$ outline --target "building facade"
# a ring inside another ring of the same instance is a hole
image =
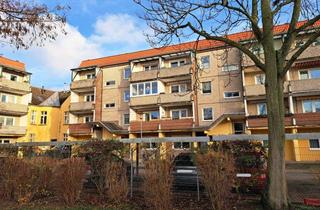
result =
[[[31,100],[31,93],[30,78],[31,74],[27,72],[25,68],[25,64],[18,61],[11,60],[4,57],[0,57],[0,94],[1,98],[0,105],[0,143],[14,143],[19,140],[23,138],[26,134],[27,125],[27,121],[28,105]]]

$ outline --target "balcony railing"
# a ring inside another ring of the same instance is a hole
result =
[[[151,95],[147,96],[143,96],[131,97],[130,100],[130,106],[141,106],[150,105],[154,105],[159,103],[159,95]]]
[[[77,113],[86,113],[91,112],[94,108],[93,102],[73,102],[75,103],[70,103],[70,112]]]
[[[23,95],[31,92],[31,88],[30,84],[26,82],[22,82],[12,81],[4,78],[0,78],[0,85],[1,89],[9,92],[12,93],[20,95]]]
[[[260,85],[256,84],[257,85],[247,85],[243,88],[245,88],[246,95],[247,97],[262,96],[266,95],[266,93],[264,85]],[[288,91],[288,84],[287,80],[284,84],[284,92],[287,93]]]
[[[22,136],[26,134],[26,129],[28,129],[24,126],[4,126],[0,125],[0,133],[1,135],[16,136]]]
[[[170,103],[187,102],[191,102],[192,100],[192,93],[190,92],[188,93],[172,93],[164,94],[160,94],[160,103],[163,104]]]
[[[73,136],[84,135],[91,135],[91,130],[92,126],[89,124],[84,123],[81,123],[77,124],[69,124],[69,135]]]
[[[320,124],[320,113],[318,112],[314,113],[299,113],[285,116],[285,126],[319,126]],[[249,128],[268,127],[267,118],[266,116],[252,116],[248,118],[248,126]]]
[[[73,81],[70,86],[70,89],[75,92],[84,92],[89,90],[90,92],[91,88],[93,91],[94,83],[95,80],[93,79],[85,79],[83,80]]]
[[[173,130],[179,130],[192,129],[193,127],[193,119],[191,118],[187,118],[183,119],[176,119],[178,120],[166,119],[147,121],[134,121],[130,122],[130,132],[140,132],[141,130],[144,132],[149,131],[155,131],[162,130],[160,131]]]
[[[5,114],[9,114],[13,115],[18,116],[26,115],[28,111],[28,106],[23,104],[6,103],[4,103],[0,102],[0,113]]]
[[[314,91],[320,92],[320,78],[316,78],[318,79],[314,79],[296,80],[290,81],[291,87],[292,94],[293,93],[301,93],[308,92],[306,93],[316,92]]]
[[[152,80],[156,79],[158,74],[158,70],[149,70],[151,71],[146,71],[132,72],[130,80],[130,82],[134,82],[145,81]]]

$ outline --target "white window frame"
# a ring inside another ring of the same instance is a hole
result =
[[[123,116],[123,125],[129,125],[130,123],[130,114],[128,113],[124,113]],[[128,123],[125,123],[125,118],[126,120],[125,115],[129,116],[128,119]]]
[[[130,98],[135,97],[147,96],[154,95],[158,95],[159,93],[159,85],[158,81],[146,81],[148,82],[143,82],[130,84]],[[145,94],[145,89],[146,83],[150,83],[150,94]],[[152,85],[153,83],[157,83],[157,92],[155,93],[153,93],[152,89]],[[139,92],[139,84],[143,84],[143,94],[140,95]],[[137,87],[136,95],[133,95],[133,86],[136,85]]]
[[[93,94],[88,94],[84,95],[84,100],[85,102],[94,102],[95,100],[95,95]],[[89,101],[87,99],[87,97],[89,97]]]
[[[302,107],[303,113],[317,113],[316,110],[315,104],[317,101],[320,102],[320,99],[315,99],[311,100],[302,100]],[[304,102],[308,102],[306,101],[310,101],[312,106],[312,111],[310,112],[306,112],[304,105]]]
[[[37,112],[36,110],[31,110],[30,123],[30,124],[35,125],[37,121],[36,122]]]
[[[83,116],[83,122],[86,123],[93,122],[93,116],[91,115],[85,115],[87,116]],[[90,119],[88,120],[90,121],[86,122],[86,118]]]
[[[174,93],[172,91],[172,86],[178,86],[178,92],[175,93],[186,93],[187,91],[187,84],[183,83],[184,84],[174,84],[170,86],[170,93]],[[182,92],[181,89],[182,85],[185,89],[185,92]]]
[[[123,101],[125,102],[129,102],[130,101],[130,90],[124,90],[123,93]],[[127,101],[126,98],[126,92],[128,92],[129,94],[129,98]]]
[[[159,63],[149,63],[151,64],[147,64],[143,65],[143,71],[147,71],[158,70],[159,68]],[[153,67],[156,66],[156,68]]]
[[[231,65],[226,65],[222,66],[222,71],[225,72],[229,72],[238,71],[239,70],[239,66],[235,64],[229,64]],[[230,68],[231,66],[231,70]]]
[[[173,121],[172,115],[173,117],[172,112],[177,111],[179,111],[179,119],[176,120],[187,118],[188,118],[188,113],[189,115],[188,110],[189,109],[173,109],[171,110],[170,111],[170,117]],[[181,111],[186,111],[186,117],[182,117],[181,115]]]
[[[257,114],[263,116],[267,115],[268,111],[267,110],[267,104],[265,103],[259,103],[255,106],[257,106]],[[266,113],[264,114],[260,113],[259,105],[260,106],[261,105],[265,105],[266,109]]]
[[[116,103],[112,102],[113,103],[106,103],[104,106],[105,109],[112,109],[116,107]],[[110,105],[111,105],[114,104],[114,106],[109,106]],[[108,106],[107,106],[107,105],[108,105]]]
[[[3,93],[1,93],[0,97],[1,95],[1,103],[8,103],[8,95]],[[2,97],[5,96],[5,101],[2,101]]]
[[[89,73],[87,74],[86,75],[86,79],[93,79],[97,76],[96,75],[95,73]]]
[[[311,148],[310,140],[318,140],[319,146],[320,144],[320,139],[309,139],[308,142],[309,146],[309,150],[320,150],[320,147],[316,148]]]
[[[203,107],[202,110],[202,121],[213,121],[214,119],[214,109],[211,107]],[[212,119],[205,119],[204,116],[204,110],[207,109],[211,109],[212,111]]]
[[[172,149],[177,150],[190,150],[191,148],[191,142],[174,142],[172,145]],[[184,148],[183,145],[183,143],[188,143],[189,145],[189,147],[188,148]],[[180,147],[178,148],[176,148],[174,143],[179,143],[180,145]]]
[[[312,78],[312,76],[311,72],[315,70],[316,70],[320,71],[320,68],[315,68],[311,69],[305,69],[299,70],[299,80],[305,80],[307,79],[302,79],[301,76],[301,72],[307,72],[308,76],[307,80],[308,79],[320,79],[318,78]]]
[[[69,139],[69,134],[68,133],[64,133],[63,136],[63,141],[68,141]]]
[[[240,98],[241,96],[240,91],[225,91],[224,94],[224,98],[227,99]],[[237,93],[240,95],[236,96],[226,97],[226,93]]]
[[[212,81],[204,81],[202,82],[201,83],[201,93],[204,95],[208,95],[212,94],[213,89],[212,86]],[[204,90],[203,87],[203,83],[210,83],[210,93],[204,93],[203,90]]]
[[[64,114],[64,124],[69,124],[70,122],[70,115],[69,111],[65,111]]]
[[[4,123],[3,126],[15,126],[15,117],[1,116],[0,117],[2,117],[4,119]],[[7,119],[12,119],[12,125],[8,125],[7,121],[9,120]]]
[[[160,143],[152,142],[147,142],[149,143],[144,143],[144,149],[149,150],[156,150],[158,148],[159,144]],[[152,145],[152,147],[149,146]],[[154,145],[156,146],[153,146]]]
[[[149,114],[150,118],[149,121],[158,120],[160,119],[160,111],[157,110],[153,111],[143,112],[143,121],[146,121],[146,115],[144,114]],[[156,119],[151,119],[151,115],[152,117],[151,113],[153,112],[158,112],[158,118]]]
[[[131,71],[131,67],[128,67],[124,68],[123,72],[123,76],[124,80],[128,80],[130,78],[132,72]],[[126,77],[126,71],[129,70],[129,72],[130,70],[129,77]]]
[[[40,125],[47,125],[48,121],[48,112],[46,111],[41,111],[40,120]],[[44,121],[45,118],[45,123],[41,121]]]
[[[264,85],[265,84],[266,78],[265,74],[262,73],[260,74],[255,75],[255,84],[258,85]],[[263,84],[259,83],[258,82],[258,78],[259,76],[263,76],[264,79],[262,80],[264,80]]]
[[[210,61],[210,55],[204,55],[206,56],[201,56],[200,59],[201,68],[207,69],[205,68],[210,68],[210,64],[211,66]],[[208,57],[208,63],[207,63],[204,65],[202,61],[204,60],[202,59],[206,57]]]
[[[176,60],[171,60],[170,63],[170,68],[173,68],[179,67],[185,65],[186,65],[186,59],[178,59]],[[172,67],[172,63],[174,63],[177,62],[177,66],[173,67]],[[180,63],[183,62],[183,64]]]

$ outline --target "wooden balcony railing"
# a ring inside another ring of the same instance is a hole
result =
[[[189,129],[193,128],[193,119],[191,118],[186,118],[184,119],[173,120],[171,119],[154,120],[150,121],[132,121],[130,124],[130,131],[133,132],[139,132],[142,130],[143,132],[148,131],[168,130],[172,130]]]
[[[84,135],[91,135],[91,130],[92,126],[90,124],[84,123],[81,123],[77,124],[69,124],[69,135],[73,136]]]

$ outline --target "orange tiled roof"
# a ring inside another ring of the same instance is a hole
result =
[[[194,48],[196,43],[195,41],[191,41],[193,42],[188,42],[180,44],[172,45],[164,47],[150,49],[128,53],[111,56],[93,59],[86,60],[82,61],[79,67],[80,68],[95,66],[101,67],[113,65],[126,63],[131,60],[162,55],[190,50]],[[219,41],[207,40],[199,40],[197,48],[199,50],[203,50],[210,49],[223,46],[225,44]],[[252,31],[244,31],[246,32],[241,32],[228,35],[228,39],[229,38],[235,41],[241,41],[248,40],[254,38]],[[274,34],[281,34],[287,31],[289,27],[289,24],[279,25],[274,27]],[[307,21],[301,21],[296,25],[299,27]],[[320,20],[313,25],[319,27],[320,25]]]
[[[25,64],[19,61],[15,61],[4,57],[0,56],[0,65],[7,67],[12,68],[16,70],[25,71]]]

